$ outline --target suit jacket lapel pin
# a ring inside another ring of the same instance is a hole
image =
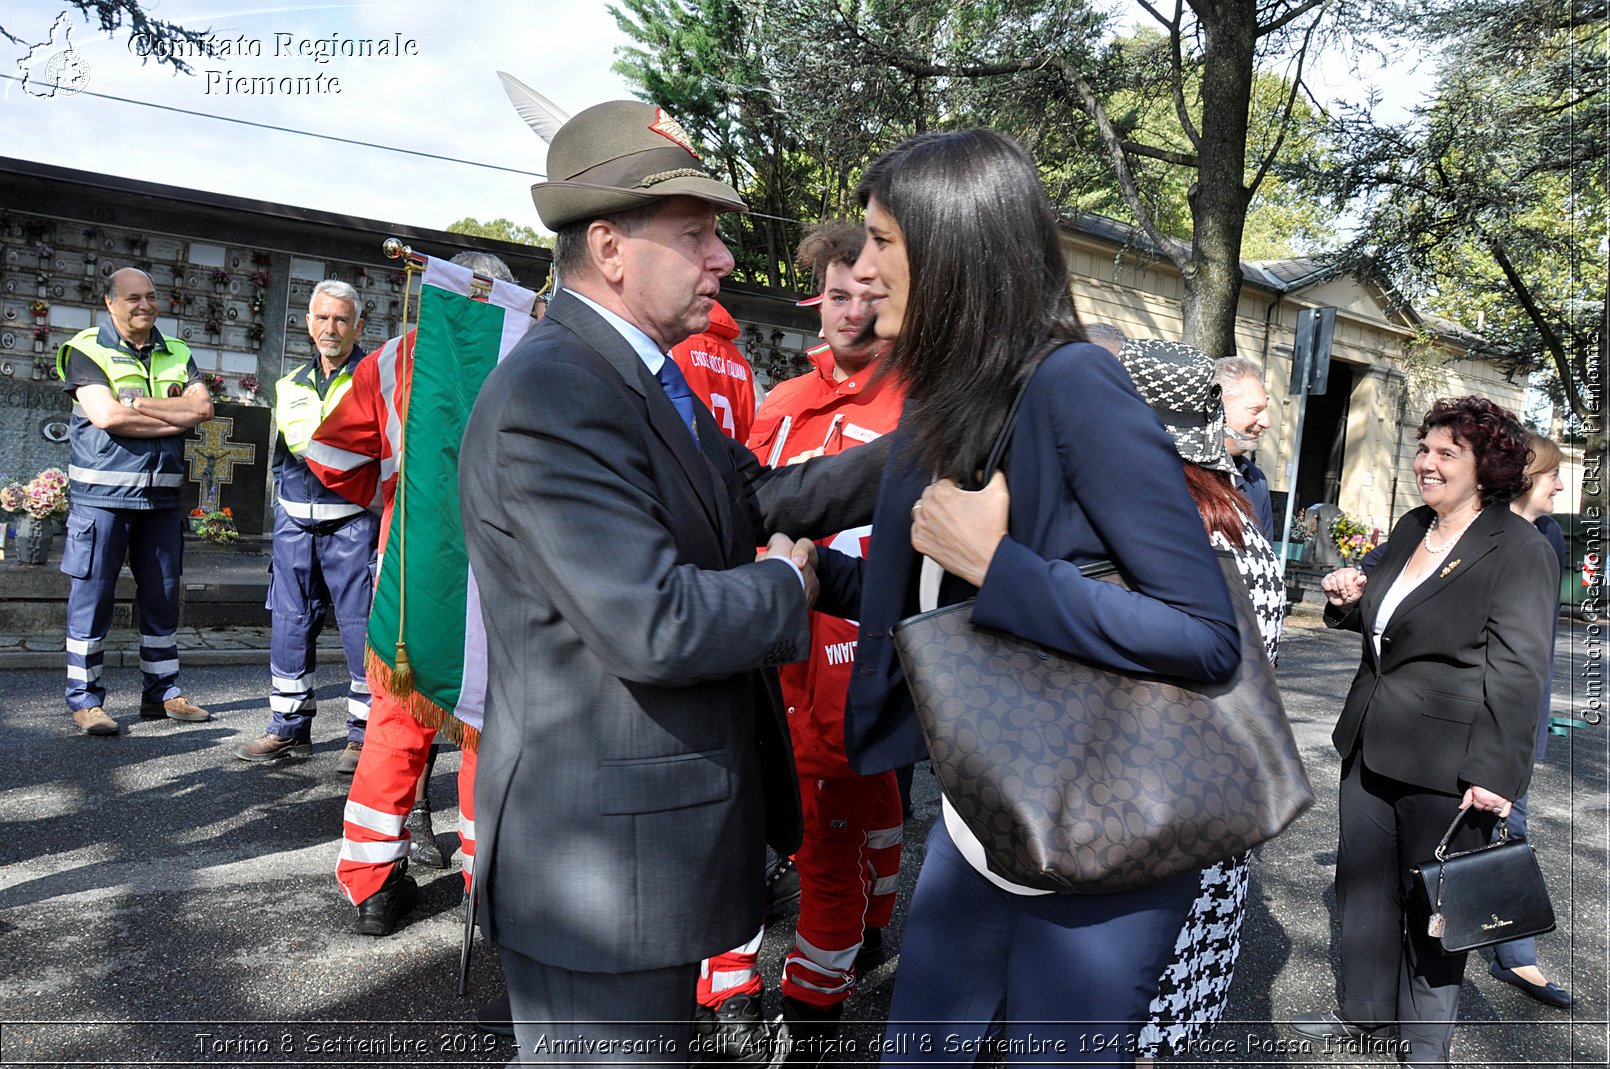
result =
[[[1456,568],[1462,563],[1462,558],[1458,558],[1448,563],[1439,573],[1439,578],[1445,578]]]

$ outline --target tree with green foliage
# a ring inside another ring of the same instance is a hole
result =
[[[1403,12],[1422,41],[1443,49],[1435,96],[1404,123],[1379,123],[1368,106],[1337,117],[1337,138],[1342,154],[1332,172],[1316,175],[1337,204],[1361,213],[1364,223],[1348,251],[1357,268],[1386,273],[1414,301],[1475,331],[1476,353],[1496,358],[1516,377],[1530,375],[1570,415],[1567,431],[1574,427],[1601,458],[1603,449],[1603,370],[1607,309],[1606,236],[1610,231],[1610,198],[1606,168],[1610,153],[1610,92],[1606,79],[1606,8],[1593,0],[1477,0]]]
[[[1317,42],[1366,17],[1366,0],[1181,0],[1170,11],[1139,0],[1161,33],[1115,38],[1106,9],[1075,0],[1051,6],[1040,0],[995,0],[958,6],[933,0],[743,0],[775,105],[829,161],[863,160],[905,135],[927,129],[985,124],[1017,136],[1042,164],[1055,202],[1075,211],[1102,202],[1100,190],[1112,190],[1158,254],[1173,262],[1184,280],[1184,339],[1217,356],[1232,353],[1243,244],[1252,199],[1271,179],[1271,169],[1301,134],[1305,117],[1299,112],[1304,68]],[[1173,227],[1169,210],[1183,200],[1189,227]],[[823,107],[823,100],[850,101],[854,106]],[[1184,244],[1168,239],[1181,228],[1189,235]],[[1288,207],[1299,203],[1282,189]]]
[[[745,196],[749,213],[723,215],[720,228],[736,260],[734,279],[799,289],[792,253],[802,234],[801,220],[819,219],[836,199],[842,201],[847,175],[837,175],[799,139],[787,116],[777,108],[757,54],[757,42],[744,9],[734,0],[624,0],[609,8],[623,31],[637,44],[620,49],[615,70],[637,86],[642,97],[665,106],[710,155],[705,165]]]
[[[529,225],[517,224],[503,216],[485,223],[471,217],[465,217],[445,227],[446,232],[469,235],[546,248],[553,248],[553,236],[541,233]]]

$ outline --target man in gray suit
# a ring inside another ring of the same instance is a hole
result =
[[[500,946],[521,1055],[526,1061],[679,1063],[687,1060],[698,961],[740,942],[761,923],[765,842],[787,856],[799,843],[800,822],[790,746],[770,667],[806,656],[814,583],[810,548],[791,539],[869,522],[884,452],[875,446],[776,471],[763,470],[691,394],[667,351],[703,328],[732,258],[714,231],[717,210],[745,210],[736,192],[706,174],[680,126],[655,105],[624,101],[598,105],[572,118],[551,140],[548,181],[532,187],[543,222],[556,231],[556,264],[563,286],[544,319],[486,380],[463,440],[460,468],[465,537],[487,627],[489,688],[477,779],[477,885],[487,937]]]

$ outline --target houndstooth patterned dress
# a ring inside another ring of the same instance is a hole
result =
[[[1239,935],[1244,915],[1249,873],[1249,854],[1203,869],[1197,896],[1177,938],[1171,962],[1164,971],[1150,1009],[1150,1018],[1141,1033],[1137,1057],[1153,1059],[1181,1055],[1222,1017],[1239,951]],[[1217,531],[1210,537],[1214,547],[1231,552],[1255,610],[1266,651],[1274,663],[1284,612],[1284,594],[1278,563],[1271,546],[1250,518],[1243,516],[1243,546],[1233,546]]]

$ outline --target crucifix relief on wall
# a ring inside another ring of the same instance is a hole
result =
[[[221,487],[234,482],[234,465],[255,463],[257,445],[228,441],[234,430],[234,419],[229,417],[216,417],[196,427],[197,438],[185,443],[184,453],[189,465],[189,480],[199,484],[199,507],[207,512],[219,510]]]

